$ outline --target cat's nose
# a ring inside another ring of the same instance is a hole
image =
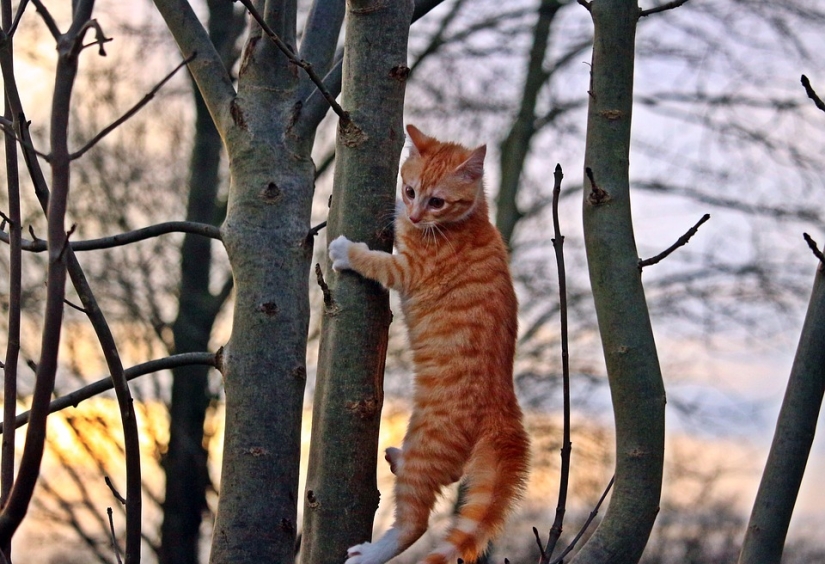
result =
[[[419,223],[421,221],[421,217],[419,217],[415,215],[410,215],[409,218],[412,223],[415,224]]]

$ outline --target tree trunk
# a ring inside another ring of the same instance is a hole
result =
[[[326,271],[325,305],[313,415],[312,438],[305,501],[302,559],[303,564],[342,563],[348,547],[369,539],[379,498],[376,483],[376,455],[383,395],[383,375],[387,344],[387,332],[391,319],[386,289],[351,272],[334,273],[329,266]],[[409,70],[406,66],[407,41],[413,6],[411,2],[387,3],[368,0],[348,2],[346,43],[344,51],[342,104],[364,136],[360,142],[353,142],[349,131],[339,127],[336,149],[336,165],[332,203],[327,230],[329,241],[341,234],[353,240],[366,242],[372,249],[391,251],[393,235],[390,221],[394,207],[398,162],[404,139],[402,116],[406,78]]]
[[[208,454],[203,444],[203,424],[209,403],[208,386],[209,366],[190,365],[173,369],[170,411],[170,437],[168,449],[162,462],[166,480],[159,560],[160,564],[198,564],[199,558],[200,525],[207,507],[206,492],[210,484],[207,464]],[[211,331],[224,297],[210,294],[211,240],[198,235],[185,234],[181,250],[181,271],[178,314],[172,326],[175,353],[195,352],[208,350]],[[222,142],[202,97],[195,86],[195,130],[188,190],[187,221],[216,224],[223,219],[217,198]],[[227,67],[234,65],[233,46],[243,28],[243,19],[235,13],[233,4],[212,0],[208,4],[210,13],[209,36]]]
[[[751,515],[739,560],[740,564],[778,564],[781,560],[785,539],[814,436],[825,389],[825,277],[821,262],[815,277],[814,285],[789,381],[779,416],[769,455]]]
[[[593,181],[585,180],[583,220],[589,272],[610,385],[616,429],[616,480],[610,505],[601,524],[576,558],[575,563],[637,562],[642,554],[658,511],[663,468],[665,394],[641,279],[631,217],[628,174],[633,86],[635,30],[639,12],[636,0],[597,0],[589,4],[594,24],[594,44],[586,143],[585,166]]]
[[[530,143],[535,133],[535,111],[539,92],[550,76],[543,68],[549,38],[551,24],[562,4],[556,0],[542,0],[538,12],[538,19],[533,30],[533,40],[518,114],[507,136],[500,146],[500,160],[501,178],[497,199],[496,224],[505,242],[509,247],[516,225],[524,214],[518,209],[517,199],[524,162],[529,151]]]

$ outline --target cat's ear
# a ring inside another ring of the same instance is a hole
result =
[[[412,124],[408,124],[406,128],[410,139],[414,145],[411,148],[411,154],[419,154],[427,152],[437,141],[433,138],[428,136],[422,132]]]
[[[466,160],[457,167],[455,173],[460,175],[467,180],[473,182],[479,180],[483,175],[483,165],[486,154],[486,145],[482,145],[474,150],[473,151],[467,160]]]

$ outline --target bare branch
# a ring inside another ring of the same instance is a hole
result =
[[[326,88],[322,79],[317,74],[310,63],[305,60],[299,58],[289,46],[280,39],[280,38],[265,21],[263,17],[254,5],[251,0],[240,0],[261,28],[274,43],[289,60],[291,62],[304,70],[334,111],[345,125],[351,123],[351,119],[349,115],[337,102],[334,97]]]
[[[640,271],[644,267],[658,263],[680,247],[686,245],[701,225],[710,219],[710,214],[704,214],[702,218],[672,245],[664,251],[653,257],[639,261],[639,267]]]
[[[568,336],[568,315],[566,281],[566,275],[563,250],[564,238],[561,234],[559,216],[559,199],[563,174],[561,166],[557,163],[554,173],[554,180],[552,212],[554,229],[553,245],[556,256],[559,284],[561,345],[563,394],[563,433],[558,503],[553,524],[550,530],[547,543],[542,553],[540,564],[548,564],[562,531],[565,512],[570,469],[570,461],[572,446],[570,439],[570,382]]]
[[[122,562],[118,545],[115,532],[113,518],[113,512],[111,507],[107,507],[107,512],[109,521],[111,537],[112,548],[115,554],[118,564],[121,564]],[[108,478],[107,479],[107,483],[109,483]],[[122,501],[125,503],[125,500]]]
[[[312,227],[308,233],[307,238],[311,238],[315,236],[323,229],[327,226],[327,221],[323,221],[317,225],[313,227]]]
[[[83,34],[90,29],[95,29],[95,41],[88,44],[80,44],[79,51],[95,45],[99,46],[98,53],[101,56],[107,56],[104,46],[106,43],[110,42],[114,39],[106,37],[100,25],[95,18],[87,23],[83,30]]]
[[[803,74],[801,77],[801,82],[809,98],[813,100],[817,108],[825,112],[825,104],[813,89],[807,76]]]
[[[129,381],[144,375],[180,366],[196,364],[213,366],[217,368],[219,361],[216,353],[183,353],[146,362],[124,370],[124,375]],[[71,407],[76,407],[83,401],[113,388],[111,376],[108,376],[95,382],[59,398],[51,402],[48,407],[49,414]],[[15,429],[29,423],[30,412],[26,411],[16,416],[14,423]],[[3,433],[5,422],[0,424],[0,433]]]
[[[819,260],[825,266],[825,255],[819,250],[816,242],[812,239],[808,233],[803,233],[803,237],[807,243],[813,253]]]
[[[15,139],[23,148],[31,151],[36,155],[42,158],[48,162],[51,160],[51,156],[38,150],[32,145],[30,140],[26,140],[19,137],[15,132],[12,121],[4,117],[0,117],[0,128],[2,128],[5,134],[9,135]]]
[[[126,505],[127,501],[119,492],[115,487],[111,480],[107,475],[104,478],[105,483],[112,493],[115,498],[123,505]]]
[[[55,21],[48,10],[40,0],[32,0],[32,2],[35,6],[37,12],[41,17],[55,40],[58,40],[62,35]]]
[[[545,562],[545,553],[543,545],[538,531],[536,527],[533,527],[532,530],[537,544],[540,552],[540,562]]]
[[[18,363],[20,348],[22,305],[22,228],[18,154],[16,149],[14,136],[7,135],[4,140],[7,190],[8,195],[9,217],[2,213],[3,223],[8,223],[10,240],[8,274],[9,285],[7,329],[7,341],[4,362],[0,362],[4,371],[3,379],[4,383],[3,417],[11,420],[16,416]],[[0,463],[0,507],[5,505],[13,485],[15,473],[15,434],[12,430],[2,443],[2,459]],[[18,9],[17,17],[9,29],[12,2],[3,2],[2,11],[2,25],[10,38],[26,4],[23,0]],[[3,46],[5,61],[12,59],[12,42],[8,39]],[[8,98],[5,99],[4,116],[10,117],[14,114]],[[10,554],[11,545],[0,546],[0,555]]]
[[[151,101],[159,90],[183,67],[197,58],[197,52],[194,52],[180,63],[169,73],[148,93],[136,104],[123,115],[101,131],[89,141],[79,150],[70,155],[70,160],[74,160],[80,157],[91,148],[112,131],[137,113],[140,109]]]
[[[106,249],[125,245],[141,241],[161,235],[176,232],[191,233],[214,239],[221,240],[220,228],[209,224],[184,221],[171,221],[157,224],[132,231],[102,238],[71,242],[69,247],[76,252]],[[46,242],[40,238],[33,240],[22,240],[22,250],[38,253],[46,250]],[[9,234],[0,230],[0,241],[9,243]]]
[[[571,542],[569,546],[559,555],[559,557],[552,561],[551,564],[562,564],[564,561],[564,557],[572,551],[587,529],[598,514],[599,509],[615,482],[615,476],[610,478],[610,480],[602,495],[580,530]]]
[[[22,0],[19,4],[14,19],[10,28],[7,32],[7,37],[13,37],[15,33],[24,12],[28,4],[28,0]]]
[[[674,0],[661,5],[645,10],[640,9],[639,14],[639,18],[645,17],[649,15],[677,8],[684,4],[689,0]]]

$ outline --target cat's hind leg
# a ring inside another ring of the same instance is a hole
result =
[[[454,443],[454,438],[445,435],[441,429],[438,433],[433,429],[420,429],[412,422],[410,431],[405,439],[404,450],[399,453],[397,448],[387,454],[388,462],[401,462],[396,467],[395,499],[396,503],[394,524],[379,540],[354,546],[349,549],[346,564],[382,564],[407,549],[426,531],[431,510],[442,487],[457,480],[460,475],[468,454],[466,449]]]
[[[522,493],[528,472],[529,448],[526,435],[521,431],[504,440],[481,440],[475,447],[465,470],[466,487],[464,501],[447,536],[425,560],[422,564],[453,564],[460,558],[467,563],[474,562],[487,547],[488,543],[502,528],[507,516]]]
[[[394,447],[390,447],[385,450],[385,460],[389,463],[391,472],[395,475],[397,475],[400,468],[403,463],[403,457],[401,449]]]

